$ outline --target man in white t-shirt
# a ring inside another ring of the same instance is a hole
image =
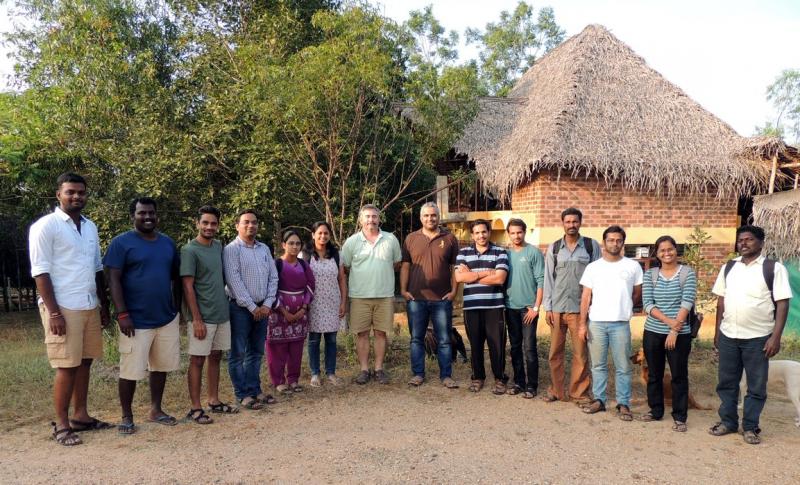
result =
[[[629,325],[633,310],[633,303],[641,297],[643,274],[641,267],[636,261],[622,256],[626,234],[620,226],[612,225],[603,232],[603,257],[587,266],[580,281],[583,288],[581,302],[579,336],[588,340],[591,363],[593,402],[581,408],[585,413],[592,414],[606,410],[606,392],[608,377],[608,352],[610,348],[616,371],[616,387],[617,415],[624,421],[631,421],[633,417],[630,408],[632,365],[629,360],[631,353],[631,334]]]
[[[736,245],[739,257],[722,266],[712,291],[718,298],[714,343],[719,352],[719,363],[717,392],[721,401],[718,413],[721,420],[708,430],[714,437],[737,432],[739,425],[737,407],[739,396],[739,384],[744,369],[747,381],[747,392],[743,399],[742,435],[747,444],[760,444],[759,418],[767,398],[769,359],[780,351],[780,343],[788,312],[789,302],[792,296],[786,268],[779,262],[765,258],[762,252],[765,235],[762,228],[755,226],[743,226],[738,228]]]

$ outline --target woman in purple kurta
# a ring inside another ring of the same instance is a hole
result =
[[[270,317],[266,341],[267,364],[272,382],[278,392],[292,391],[301,392],[303,388],[298,384],[305,338],[308,332],[308,306],[313,298],[315,282],[312,270],[307,263],[297,257],[301,248],[301,239],[295,231],[289,230],[283,234],[282,240],[283,256],[276,263],[279,276],[278,291],[275,308]]]

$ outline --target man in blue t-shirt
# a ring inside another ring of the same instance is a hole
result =
[[[113,239],[103,260],[109,276],[109,284],[120,330],[119,340],[120,362],[119,393],[123,416],[118,429],[121,434],[132,434],[136,431],[131,408],[137,381],[143,379],[150,370],[151,408],[148,421],[171,426],[177,424],[177,420],[163,411],[161,405],[167,372],[178,370],[180,366],[180,341],[176,300],[173,294],[178,288],[179,256],[174,241],[156,230],[158,220],[156,201],[146,196],[132,201],[130,207],[134,230],[121,234]]]

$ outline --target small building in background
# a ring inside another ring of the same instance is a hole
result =
[[[444,222],[461,241],[469,241],[468,223],[478,218],[491,220],[493,241],[505,242],[504,226],[512,216],[524,219],[528,226],[527,241],[542,248],[564,235],[559,214],[567,207],[578,207],[584,214],[582,234],[599,240],[605,227],[617,223],[627,230],[626,255],[630,257],[649,255],[655,240],[666,233],[674,237],[682,249],[697,226],[709,236],[702,248],[703,255],[717,269],[734,249],[735,229],[750,216],[753,195],[768,190],[771,172],[770,162],[791,155],[791,148],[772,138],[744,138],[647,65],[644,60],[602,26],[592,24],[536,62],[515,85],[508,98],[485,98],[480,100],[480,111],[447,158],[438,163],[437,196]],[[779,169],[772,180],[785,181]],[[645,266],[649,265],[648,257],[639,257]]]

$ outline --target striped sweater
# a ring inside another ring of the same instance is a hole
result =
[[[657,282],[654,287],[650,271],[644,275],[642,296],[644,309],[648,316],[645,322],[645,330],[661,334],[668,334],[670,330],[669,326],[649,314],[652,309],[657,308],[668,317],[675,318],[682,307],[690,310],[695,303],[696,295],[696,275],[693,269],[687,267],[689,272],[683,288],[681,289],[679,274],[684,266],[679,266],[678,270],[671,278],[667,278],[659,271]],[[688,324],[684,324],[679,333],[684,334],[690,333],[690,328]]]
[[[488,249],[482,255],[478,252],[474,244],[461,249],[458,254],[456,260],[457,265],[465,264],[472,272],[479,272],[491,270],[502,270],[509,271],[508,256],[504,249],[490,242]],[[500,308],[505,307],[503,285],[487,285],[478,283],[464,284],[463,309],[468,310]]]

